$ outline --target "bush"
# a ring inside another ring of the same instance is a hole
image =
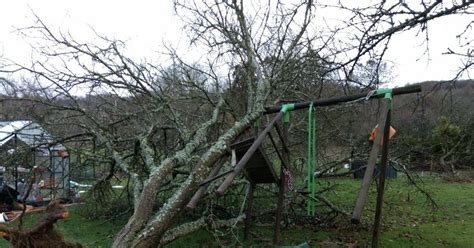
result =
[[[412,165],[417,168],[424,169],[430,164],[432,169],[439,171],[449,171],[453,172],[455,168],[460,169],[473,168],[472,160],[474,159],[474,155],[472,147],[474,122],[471,120],[464,123],[455,123],[447,117],[441,116],[432,128],[429,134],[419,135],[418,133],[408,132],[398,137],[397,142],[401,149],[402,154],[410,155]]]

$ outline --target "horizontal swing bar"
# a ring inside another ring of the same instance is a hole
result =
[[[320,107],[325,106],[329,106],[338,104],[353,101],[367,96],[371,92],[364,93],[355,95],[338,97],[312,101],[294,103],[294,110],[303,109],[308,108],[312,102],[314,106],[318,106]],[[421,92],[421,85],[417,84],[415,85],[411,85],[403,87],[395,88],[392,89],[392,93],[395,97],[395,95],[400,95],[412,93]],[[270,114],[280,112],[282,107],[278,106],[276,107],[268,107],[264,113],[265,114]],[[378,94],[370,97],[371,98],[380,98],[385,96],[382,94]]]

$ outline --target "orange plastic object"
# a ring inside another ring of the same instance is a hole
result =
[[[377,125],[372,129],[369,139],[370,141],[374,141],[378,131],[378,125]],[[396,129],[395,129],[391,126],[390,125],[389,135],[389,139],[393,139],[392,138],[396,133]],[[382,140],[381,144],[383,144],[383,137],[382,135]]]
[[[69,218],[69,212],[67,211],[65,212],[63,212],[62,217],[65,219]]]

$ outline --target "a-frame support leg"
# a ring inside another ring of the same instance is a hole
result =
[[[363,210],[368,197],[369,188],[373,178],[374,169],[377,161],[382,142],[383,130],[385,130],[385,127],[389,113],[389,106],[386,101],[381,102],[382,108],[382,113],[378,121],[378,131],[371,151],[365,172],[362,182],[361,187],[359,191],[354,209],[352,215],[351,222],[354,224],[359,224],[362,213]]]
[[[280,227],[282,218],[282,214],[284,205],[285,189],[285,173],[283,173],[283,164],[290,165],[290,155],[288,150],[283,149],[283,158],[285,163],[282,163],[280,170],[279,189],[277,206],[276,213],[275,223],[274,236],[274,244],[279,244],[281,240],[281,229]],[[285,143],[284,147],[287,147],[288,141],[288,135],[289,123],[284,121],[282,131],[282,138],[283,143]]]
[[[247,240],[249,236],[252,219],[253,197],[254,198],[255,185],[254,183],[250,183],[249,185],[247,198],[246,201],[247,201],[246,212],[245,226],[244,233],[244,240]]]
[[[276,211],[275,225],[274,234],[274,241],[273,239],[274,244],[279,244],[281,239],[281,230],[280,225],[281,225],[283,206],[284,202],[285,184],[284,186],[285,178],[284,173],[281,171],[280,175],[278,199]]]
[[[373,227],[372,247],[376,248],[378,247],[378,243],[380,232],[380,224],[382,217],[382,212],[384,193],[386,170],[387,165],[388,161],[388,150],[389,138],[391,115],[391,110],[389,109],[387,114],[386,123],[383,131],[384,131],[382,150],[382,155],[380,169],[378,194],[377,195],[376,209]]]

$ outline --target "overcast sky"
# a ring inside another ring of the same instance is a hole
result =
[[[2,14],[0,14],[0,56],[24,63],[28,62],[31,57],[31,49],[27,41],[17,35],[15,29],[31,25],[34,20],[33,11],[52,28],[68,31],[76,38],[85,41],[94,39],[94,34],[91,29],[102,35],[127,41],[127,53],[136,58],[146,57],[152,60],[159,55],[158,51],[162,51],[163,42],[177,46],[185,47],[187,45],[179,18],[175,16],[171,1],[152,1],[138,0],[130,1],[88,0],[76,1],[54,0],[16,0],[2,2]],[[394,85],[430,80],[445,80],[453,78],[453,73],[460,65],[460,58],[441,54],[449,48],[455,48],[459,45],[456,37],[465,27],[468,22],[472,20],[472,16],[453,16],[437,20],[429,26],[430,42],[430,52],[429,57],[424,55],[423,38],[415,38],[415,31],[405,33],[394,38],[386,59],[394,65]]]

